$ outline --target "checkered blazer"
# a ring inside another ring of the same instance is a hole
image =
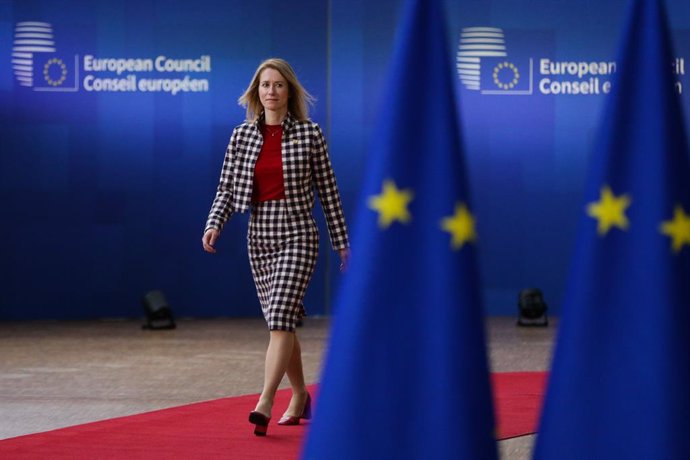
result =
[[[300,215],[311,214],[314,206],[314,185],[317,191],[324,212],[333,249],[338,250],[349,246],[347,231],[340,197],[331,163],[328,154],[326,141],[320,127],[312,121],[298,121],[289,114],[283,122],[282,151],[283,174],[287,208],[292,215]],[[251,204],[255,167],[263,142],[258,122],[243,122],[234,129],[227,148],[217,191],[206,224],[206,230],[213,228],[220,230],[235,212],[245,212],[250,209]]]

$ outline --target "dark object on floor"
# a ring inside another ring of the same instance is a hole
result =
[[[536,288],[531,288],[520,291],[518,299],[518,319],[517,324],[520,326],[536,326],[543,327],[548,326],[547,305],[544,301],[542,291]]]
[[[147,293],[142,299],[142,304],[146,314],[146,323],[141,327],[144,329],[158,330],[163,329],[175,329],[176,325],[170,308],[162,292],[158,290],[154,290]]]

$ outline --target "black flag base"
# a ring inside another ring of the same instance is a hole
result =
[[[518,315],[517,326],[523,326],[548,327],[547,305],[544,300],[541,290],[534,288],[529,289],[523,289],[520,293],[518,299]]]

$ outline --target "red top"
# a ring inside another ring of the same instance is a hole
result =
[[[264,142],[255,166],[252,202],[261,202],[273,200],[285,199],[281,145],[282,135],[282,125],[266,125],[262,124],[260,129],[264,139]]]

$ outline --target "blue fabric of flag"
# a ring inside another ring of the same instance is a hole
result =
[[[663,3],[657,0],[636,0],[631,3],[622,42],[618,67],[588,174],[585,201],[568,286],[562,307],[561,323],[535,453],[535,459],[579,460],[584,459],[687,459],[690,452],[690,269],[690,170],[682,110],[672,70],[673,52]]]
[[[352,260],[337,299],[330,340],[315,415],[302,456],[306,459],[409,459],[447,458],[496,459],[491,395],[486,356],[483,316],[475,258],[476,230],[468,195],[451,65],[453,55],[448,52],[445,21],[440,1],[414,0],[406,3],[397,33],[391,65],[384,83],[378,122],[371,129],[373,140],[353,232]]]

